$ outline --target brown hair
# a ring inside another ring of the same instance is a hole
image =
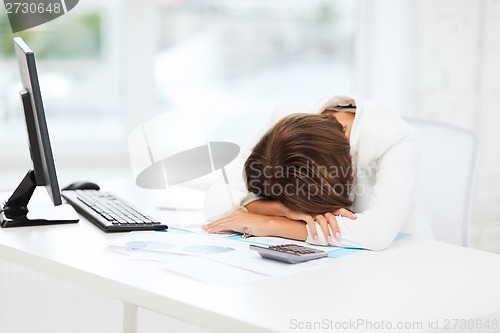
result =
[[[282,119],[271,128],[259,141],[246,161],[244,169],[247,186],[249,191],[261,196],[276,200],[292,210],[310,214],[323,214],[327,212],[332,212],[339,208],[349,208],[352,204],[349,194],[353,179],[349,140],[344,134],[342,125],[332,115],[310,114],[292,114]]]

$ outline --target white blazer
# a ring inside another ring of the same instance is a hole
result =
[[[317,224],[318,240],[313,240],[308,231],[307,243],[318,245],[330,245],[342,247],[351,247],[380,250],[389,246],[399,232],[407,233],[427,238],[433,238],[430,226],[420,206],[418,197],[419,155],[420,150],[417,132],[409,125],[387,107],[380,103],[347,96],[335,96],[310,106],[278,108],[272,115],[272,124],[287,114],[298,112],[309,113],[321,113],[328,107],[353,104],[356,109],[350,137],[352,164],[355,169],[354,186],[351,195],[353,202],[352,210],[356,213],[357,219],[353,220],[340,216],[336,217],[341,233],[341,240],[332,237],[332,242],[328,243],[323,235],[321,228]],[[260,198],[249,193],[241,202],[242,207]]]

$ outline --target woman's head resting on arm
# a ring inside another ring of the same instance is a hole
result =
[[[275,200],[292,210],[313,215],[334,211],[340,208],[349,208],[352,204],[349,195],[353,179],[349,140],[344,133],[343,126],[332,115],[318,114],[292,114],[282,119],[271,128],[261,139],[254,148],[245,164],[245,176],[248,190],[260,196]]]

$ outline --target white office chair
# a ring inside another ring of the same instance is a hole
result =
[[[404,119],[421,133],[421,153],[420,178],[419,185],[423,208],[432,227],[436,240],[457,245],[468,246],[469,238],[470,213],[474,175],[477,157],[477,137],[473,132],[450,125],[433,121],[412,119]]]

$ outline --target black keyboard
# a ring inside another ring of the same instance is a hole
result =
[[[167,225],[162,223],[158,220],[134,208],[123,200],[108,192],[104,192],[97,190],[69,190],[62,191],[62,195],[80,214],[106,232],[117,232],[147,230],[164,230],[168,228]]]

